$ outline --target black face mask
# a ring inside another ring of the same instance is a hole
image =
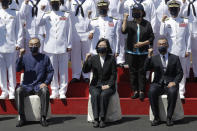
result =
[[[99,14],[102,15],[106,15],[107,13],[107,9],[99,9]]]
[[[161,53],[159,54],[166,54],[167,52],[168,47],[166,46],[161,46],[157,48],[159,49],[157,50]]]
[[[12,3],[12,0],[9,0],[9,5],[13,4]]]
[[[172,7],[168,10],[170,10],[170,14],[173,16],[178,16],[179,10],[179,8],[177,7]]]
[[[31,54],[32,53],[38,53],[39,47],[30,47]]]
[[[166,3],[170,0],[165,0],[165,4],[168,4]]]
[[[13,1],[7,0],[3,0],[1,1],[2,7],[8,7],[10,3],[11,2]]]
[[[98,53],[102,54],[107,53],[107,48],[105,47],[98,47],[97,49],[97,53]]]
[[[52,2],[51,6],[54,11],[58,11],[59,9],[59,5],[60,7],[59,2]]]
[[[134,12],[136,13],[132,12],[132,17],[137,19],[140,18],[141,18],[141,13],[139,12]]]

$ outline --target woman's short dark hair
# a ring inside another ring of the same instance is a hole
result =
[[[107,54],[112,54],[112,50],[110,46],[109,40],[104,38],[103,38],[99,39],[99,41],[97,42],[96,49],[97,51],[99,43],[104,41],[105,43],[106,41],[107,49]]]
[[[142,13],[143,12],[142,18],[143,16],[143,18],[146,17],[146,13],[143,9]]]

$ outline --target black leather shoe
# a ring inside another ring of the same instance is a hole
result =
[[[85,78],[84,81],[85,83],[89,83],[90,81],[90,79],[89,78]]]
[[[71,85],[72,83],[76,83],[80,81],[79,79],[75,78],[74,78],[70,81]]]
[[[99,126],[99,122],[98,121],[94,121],[93,126],[94,128],[98,128]]]
[[[197,82],[197,77],[194,77],[194,82]]]
[[[20,119],[16,125],[16,127],[21,127],[25,125],[26,121],[22,119],[21,120]]]
[[[159,119],[155,119],[151,122],[151,126],[156,126],[160,124],[160,120]]]
[[[47,127],[48,125],[48,123],[45,117],[42,117],[40,121],[40,123],[43,127]]]
[[[120,63],[116,65],[117,67],[124,68],[124,64],[122,63]]]
[[[166,125],[169,126],[173,126],[174,125],[174,121],[173,123],[172,119],[167,118]]]
[[[16,125],[16,127],[21,127],[25,125],[26,123],[25,115],[20,115],[20,117],[19,115],[20,119]]]
[[[143,101],[145,97],[144,93],[140,93],[139,95],[139,99],[142,101]]]
[[[139,93],[134,93],[134,95],[130,98],[135,99],[139,97]]]
[[[104,121],[101,121],[99,125],[100,128],[104,128],[106,125]]]

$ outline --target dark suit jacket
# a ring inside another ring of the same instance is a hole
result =
[[[126,29],[123,33],[122,31],[123,34],[128,34],[126,44],[126,49],[130,51],[134,51],[133,45],[134,46],[137,42],[137,23],[134,21],[129,21],[128,20]],[[154,35],[151,24],[146,20],[144,18],[140,24],[140,36],[139,40],[140,42],[144,42],[144,41],[148,40],[150,41],[150,46],[152,46],[153,45]],[[142,52],[148,52],[149,46],[149,45],[145,45],[145,46],[139,48],[139,51]]]
[[[111,89],[115,87],[115,84],[117,75],[116,62],[115,57],[111,55],[107,55],[104,62],[103,67],[104,68],[102,68],[99,55],[96,55],[91,57],[86,61],[84,62],[83,69],[82,69],[84,73],[87,73],[91,71],[93,72],[93,76],[92,80],[90,84],[90,88],[91,86],[98,87],[104,85],[109,85]]]
[[[166,72],[164,72],[162,63],[160,55],[157,55],[150,58],[147,58],[145,62],[145,70],[151,70],[155,73],[153,83],[157,83],[162,84],[164,80],[168,83],[171,82],[175,82],[177,86],[178,85],[182,79],[183,75],[183,72],[181,64],[178,56],[174,55],[169,53],[168,58],[168,63],[167,67]]]

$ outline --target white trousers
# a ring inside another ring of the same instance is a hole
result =
[[[76,41],[76,39],[72,46],[71,56],[72,70],[72,78],[75,78],[80,79],[81,73],[83,76],[83,78],[89,78],[89,73],[83,73],[82,70],[82,62],[86,61],[85,60],[86,54],[90,52],[90,44],[91,44],[89,40],[87,41]]]
[[[29,44],[29,40],[32,38],[38,38],[40,41],[40,45],[39,52],[41,53],[45,53],[43,52],[44,40],[44,35],[41,35],[37,34],[39,35],[35,35],[29,34],[27,31],[25,34],[26,38],[25,36],[25,47],[26,53],[30,53]]]
[[[153,34],[155,35],[155,38],[153,42],[153,51],[154,55],[160,54],[159,53],[158,49],[157,46],[158,39],[162,36],[158,33]]]
[[[180,83],[179,84],[179,92],[180,96],[184,96],[185,92],[185,88],[187,73],[187,63],[188,59],[187,61],[188,58],[183,57],[179,57],[183,71],[183,77]]]
[[[118,57],[117,58],[117,64],[120,64],[125,62],[125,44],[127,35],[125,35],[121,33],[120,34],[120,52]]]
[[[16,54],[15,52],[13,53],[0,53],[0,86],[2,91],[5,92],[6,92],[13,95],[15,91],[16,83],[16,71],[15,66],[16,58]],[[9,84],[7,83],[9,80]],[[8,76],[7,75],[8,72]],[[8,78],[8,81],[7,79]]]
[[[191,38],[191,45],[192,59],[193,73],[194,71],[194,77],[197,77],[197,34],[194,35],[194,33]]]
[[[66,94],[67,90],[68,82],[68,53],[59,54],[55,54],[47,53],[47,54],[49,57],[51,61],[52,65],[54,69],[54,73],[53,78],[51,83],[51,87],[52,91],[57,92],[59,91],[59,94]]]
[[[186,78],[189,78],[190,76],[190,70],[191,64],[190,57],[187,57],[186,60],[186,64],[187,62],[186,67]]]

